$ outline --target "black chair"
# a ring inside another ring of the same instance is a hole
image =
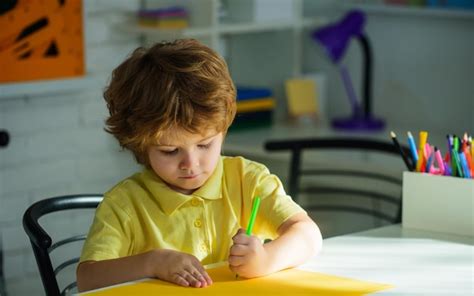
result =
[[[0,234],[0,295],[6,296],[7,294],[5,280],[3,268],[3,246],[1,238],[1,231]],[[9,139],[10,138],[8,132],[5,130],[0,130],[0,148],[5,147],[8,145]]]
[[[3,252],[2,245],[1,232],[0,234],[0,295],[5,296],[7,295],[5,280],[4,276],[3,267]]]
[[[404,164],[399,152],[392,142],[361,138],[332,137],[330,138],[313,138],[282,140],[270,140],[265,143],[265,150],[272,152],[283,151],[290,152],[291,158],[288,179],[288,192],[297,203],[307,210],[319,213],[343,212],[355,214],[370,215],[378,224],[383,223],[393,224],[401,222],[401,212],[402,172],[404,168],[400,166],[393,169],[394,173],[389,174],[385,172],[365,170],[361,169],[364,165],[348,168],[343,165],[350,160],[365,158],[359,162],[365,164],[368,157],[372,159],[391,157],[391,163],[398,165]],[[311,151],[313,157],[319,159],[319,167],[311,165],[315,160],[307,157],[303,160],[304,153]],[[336,162],[327,155],[332,153],[337,159],[343,153],[346,158]],[[362,200],[372,202],[371,206],[360,207]],[[410,156],[409,148],[402,145],[402,149],[406,155]],[[311,197],[305,202],[301,200],[301,194]],[[325,161],[332,163],[332,165],[320,167]],[[325,196],[324,201],[318,200],[318,196]],[[386,191],[390,186],[395,188],[390,188],[391,194]],[[382,208],[381,203],[390,204]],[[392,209],[391,213],[387,213],[387,208]],[[345,202],[339,202],[342,196]],[[353,157],[348,153],[357,154]],[[409,160],[413,163],[411,156]]]
[[[58,264],[53,268],[51,252],[65,248],[69,244],[76,242],[80,242],[82,248],[82,241],[86,239],[86,234],[82,234],[68,237],[57,241],[53,241],[49,232],[47,232],[39,222],[40,218],[55,212],[84,209],[95,209],[104,197],[100,194],[80,194],[78,195],[71,195],[55,197],[41,200],[28,207],[23,217],[23,226],[30,240],[36,260],[46,295],[65,295],[76,287],[75,276],[73,282],[68,284],[60,291],[58,281],[58,276],[66,267],[76,265],[79,260],[79,254],[68,255],[70,259]],[[72,211],[65,214],[71,215]]]

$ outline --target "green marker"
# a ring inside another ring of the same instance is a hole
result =
[[[256,196],[253,202],[253,204],[250,219],[247,227],[246,234],[250,236],[252,233],[253,226],[256,218],[257,213],[259,208],[260,202],[260,197]]]
[[[256,217],[260,203],[260,197],[256,196],[253,202],[253,204],[251,214],[247,228],[246,233],[249,237],[251,235],[253,227]],[[236,274],[236,278],[239,278],[239,276],[240,275]]]

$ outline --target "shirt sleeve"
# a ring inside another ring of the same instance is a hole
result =
[[[252,203],[255,196],[259,196],[261,200],[260,206],[254,228],[254,232],[263,238],[268,238],[273,239],[278,236],[277,231],[280,226],[288,219],[294,215],[305,211],[297,203],[293,201],[291,197],[287,195],[279,178],[275,175],[270,173],[268,169],[263,165],[257,164],[252,171],[254,174],[250,183],[254,184],[250,188],[250,200],[246,208],[251,210]]]
[[[103,200],[96,210],[95,216],[83,247],[80,262],[92,260],[97,261],[119,258],[126,256],[130,253],[132,239],[131,222],[130,216],[126,213],[120,205],[118,205],[110,195],[106,194]]]

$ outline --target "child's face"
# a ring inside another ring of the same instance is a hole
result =
[[[223,139],[223,132],[218,133],[214,131],[207,132],[203,135],[190,133],[179,129],[173,129],[166,133],[160,138],[159,143],[148,148],[147,152],[150,164],[154,172],[172,189],[184,194],[190,194],[201,187],[212,174],[218,162],[220,155]]]

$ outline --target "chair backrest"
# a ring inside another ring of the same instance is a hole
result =
[[[324,163],[324,154],[322,150],[344,152],[353,152],[382,157],[391,156],[396,161],[396,156],[402,162],[399,151],[391,142],[357,137],[352,138],[342,137],[331,137],[329,138],[311,138],[267,141],[264,148],[268,151],[286,151],[291,153],[290,165],[288,179],[288,192],[292,198],[307,210],[312,211],[331,211],[348,212],[372,216],[390,223],[399,223],[401,219],[401,193],[402,177],[400,168],[399,177],[379,171],[369,171],[354,167],[347,168],[342,165],[348,159],[340,159],[339,165],[320,167],[311,165],[312,159],[303,158],[303,152],[317,152]],[[299,198],[302,193],[316,197],[322,194],[334,196],[350,196],[352,200],[358,197],[371,199],[373,201],[390,203],[396,207],[395,215],[388,215],[384,210],[377,206],[372,206],[372,209],[358,206],[356,201],[349,204],[334,203],[318,204],[304,202]],[[326,177],[332,181],[327,184],[319,184],[313,180],[302,185],[302,178],[309,176]],[[390,195],[382,190],[385,183],[398,188],[397,196]],[[371,185],[361,186],[362,182],[378,182],[377,185]],[[409,156],[409,148],[402,145],[402,150]],[[358,186],[346,185],[351,182]],[[338,182],[333,180],[342,180]]]
[[[3,266],[3,247],[2,249],[3,243],[2,245],[1,231],[0,233],[0,296],[2,295],[6,296],[7,295],[6,291],[6,287],[4,275]]]
[[[86,239],[86,233],[65,238],[54,242],[50,235],[39,222],[39,219],[54,212],[77,209],[95,209],[104,197],[100,194],[79,194],[77,195],[70,195],[54,197],[41,200],[28,207],[23,217],[23,226],[30,240],[36,260],[46,295],[64,295],[77,286],[75,281],[69,284],[60,291],[57,277],[61,271],[68,266],[76,264],[79,260],[79,254],[75,254],[72,258],[53,267],[50,253],[55,250],[68,244]]]

